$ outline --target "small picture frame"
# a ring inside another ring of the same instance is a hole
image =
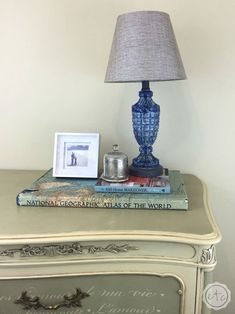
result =
[[[99,133],[55,133],[54,153],[53,168],[53,177],[63,177],[86,178],[98,178],[98,170],[99,148]]]

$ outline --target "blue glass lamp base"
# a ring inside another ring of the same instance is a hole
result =
[[[152,155],[153,148],[152,147],[157,137],[159,127],[160,113],[160,106],[155,103],[152,98],[153,94],[149,87],[149,81],[142,81],[142,88],[139,94],[140,97],[138,102],[132,106],[132,123],[134,135],[136,140],[139,145],[139,150],[140,154],[135,158],[134,158],[131,166],[129,169],[130,175],[145,177],[145,176],[152,177],[162,175],[163,169],[158,159]]]
[[[155,166],[157,167],[147,168],[136,167],[133,165],[132,164],[129,168],[129,174],[133,176],[146,177],[155,177],[159,176],[163,174],[163,167],[161,165]]]

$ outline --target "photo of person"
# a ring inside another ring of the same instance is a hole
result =
[[[64,168],[77,167],[88,167],[88,165],[89,143],[75,143],[65,142],[64,145]]]

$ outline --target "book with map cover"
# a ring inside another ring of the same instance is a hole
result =
[[[155,210],[164,209],[177,209],[188,210],[188,200],[185,187],[181,173],[175,170],[169,171],[170,182],[171,188],[171,192],[167,194],[147,193],[101,193],[95,191],[95,186],[97,182],[97,179],[64,178],[56,178],[52,176],[52,169],[51,169],[17,195],[16,201],[19,206],[69,207],[98,208],[110,208],[151,209]]]

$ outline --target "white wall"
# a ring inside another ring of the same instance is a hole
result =
[[[124,12],[138,10],[162,10],[170,14],[188,78],[188,81],[152,83],[155,99],[161,106],[161,124],[158,141],[154,148],[164,166],[197,175],[208,184],[210,200],[218,223],[223,233],[223,242],[218,247],[218,266],[215,273],[215,279],[224,283],[235,293],[234,267],[235,256],[232,252],[234,232],[235,208],[234,185],[235,133],[235,39],[235,0],[228,0],[108,0],[0,0],[0,139],[1,143],[0,160],[0,168],[46,169],[52,166],[53,144],[54,131],[73,132],[98,132],[102,135],[101,154],[111,149],[113,143],[119,143],[121,150],[127,153],[131,159],[137,152],[137,146],[132,134],[130,109],[132,104],[137,101],[140,84],[103,84],[112,38],[117,16]],[[231,313],[235,304],[234,299],[232,305],[221,313]]]

